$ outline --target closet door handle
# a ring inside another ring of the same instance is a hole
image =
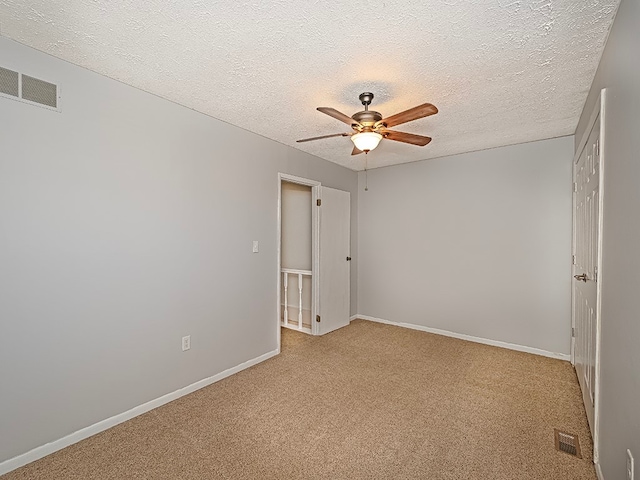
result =
[[[346,259],[347,261],[351,261],[351,257],[349,256],[347,256]]]

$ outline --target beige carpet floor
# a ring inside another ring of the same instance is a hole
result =
[[[281,355],[3,476],[1,480],[40,479],[457,479],[509,480],[518,479],[597,479],[591,461],[592,446],[575,374],[570,363],[396,327],[356,320],[349,326],[320,338],[284,330]],[[584,459],[575,458],[554,449],[554,427],[579,435]]]

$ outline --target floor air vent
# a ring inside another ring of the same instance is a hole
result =
[[[555,444],[556,450],[564,452],[578,458],[582,458],[578,436],[574,435],[555,429]]]

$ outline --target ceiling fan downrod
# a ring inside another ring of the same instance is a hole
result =
[[[365,92],[361,94],[360,93],[359,98],[361,102],[364,106],[365,107],[365,111],[368,111],[368,107],[371,103],[374,97],[374,94],[369,92]]]

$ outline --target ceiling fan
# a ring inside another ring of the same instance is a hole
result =
[[[364,106],[364,110],[356,113],[350,117],[330,107],[318,107],[317,110],[350,125],[354,132],[349,133],[340,133],[297,140],[298,143],[334,137],[350,137],[354,144],[352,155],[368,152],[376,148],[383,138],[424,147],[431,141],[431,137],[391,130],[388,128],[439,113],[438,109],[430,103],[425,103],[384,119],[381,114],[368,108],[374,97],[373,93],[366,92],[359,95],[359,99]]]

